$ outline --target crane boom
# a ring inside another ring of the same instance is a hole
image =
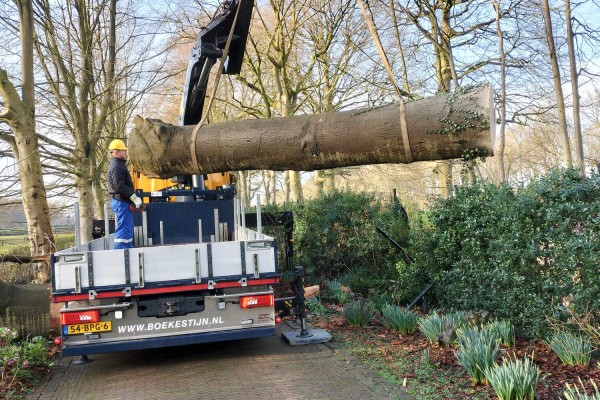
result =
[[[201,119],[210,71],[217,60],[223,57],[227,57],[223,70],[223,74],[239,74],[242,65],[254,2],[253,0],[233,0],[223,3],[220,11],[198,35],[196,42],[190,56],[179,119],[179,125],[196,125]],[[233,35],[228,54],[223,54],[229,33],[233,28]],[[236,11],[238,15],[235,19]]]

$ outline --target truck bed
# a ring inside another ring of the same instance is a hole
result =
[[[52,297],[54,302],[70,301],[114,297],[123,297],[208,289],[216,289],[274,284],[278,282],[278,271],[275,239],[266,235],[260,235],[249,229],[245,229],[244,235],[238,235],[248,240],[166,245],[143,246],[125,250],[115,250],[110,248],[113,241],[112,237],[96,239],[79,247],[73,247],[54,254],[52,258]]]

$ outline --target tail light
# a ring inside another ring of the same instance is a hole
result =
[[[273,294],[269,294],[265,295],[251,296],[240,297],[240,308],[245,308],[266,307],[272,307],[274,304],[274,298]]]
[[[88,310],[90,311],[69,312],[61,313],[60,319],[61,325],[70,325],[86,323],[92,323],[99,322],[99,310]]]

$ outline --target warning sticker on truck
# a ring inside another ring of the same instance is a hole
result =
[[[175,329],[180,329],[214,325],[225,324],[221,316],[217,316],[210,318],[203,318],[191,319],[172,321],[152,322],[141,324],[135,324],[119,326],[117,331],[120,333],[133,333],[157,331]]]

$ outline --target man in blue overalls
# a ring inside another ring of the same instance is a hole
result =
[[[111,197],[111,207],[115,215],[114,249],[125,249],[133,247],[133,217],[130,210],[130,204],[133,203],[137,209],[142,207],[142,201],[134,192],[133,183],[125,162],[127,158],[127,148],[122,140],[116,139],[109,144],[109,152],[112,157],[107,174],[107,181],[108,191]]]

